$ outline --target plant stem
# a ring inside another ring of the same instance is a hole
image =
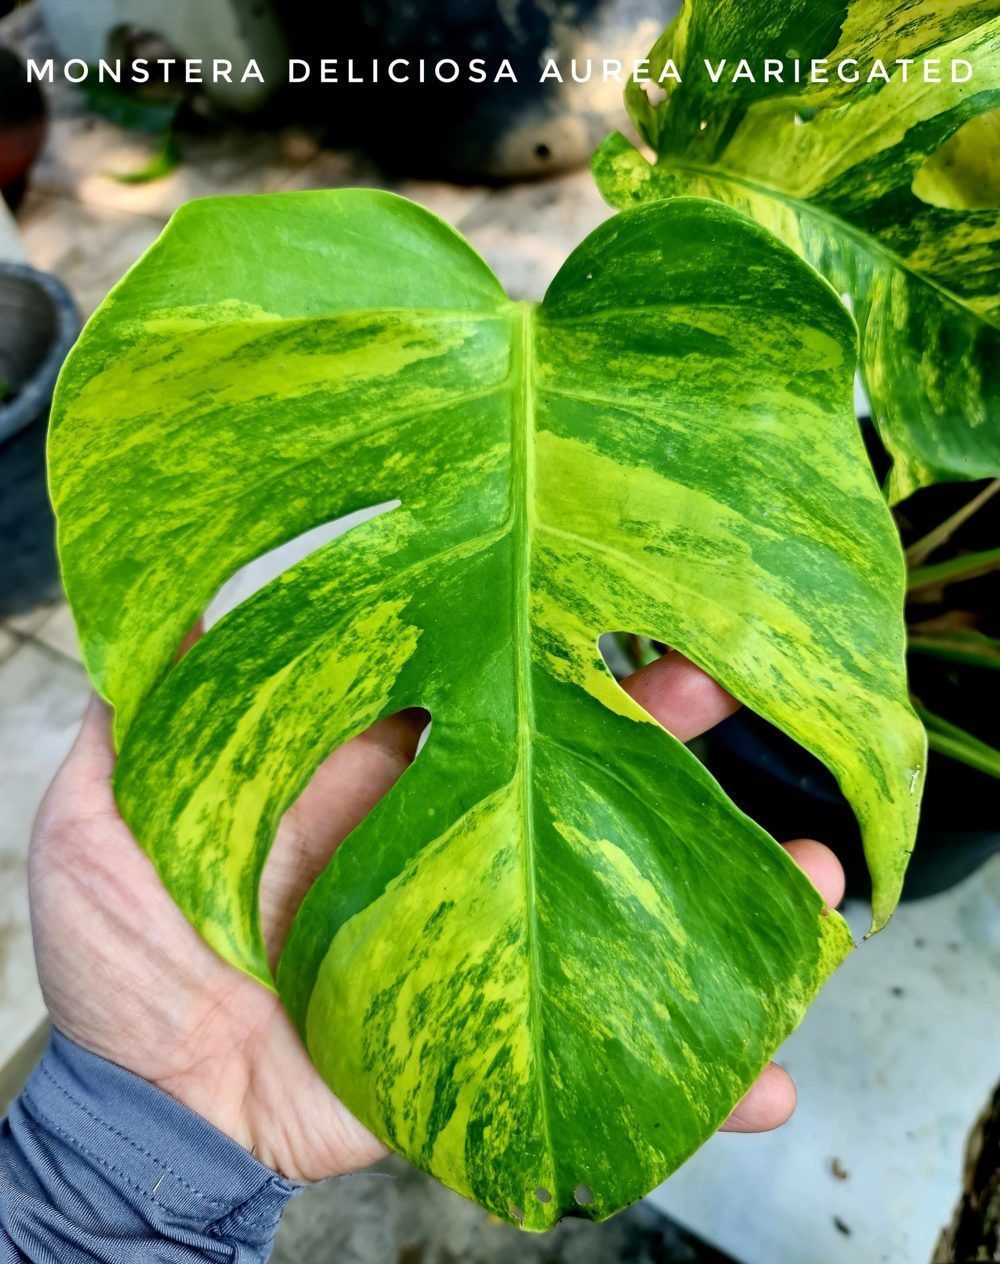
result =
[[[914,708],[927,729],[929,748],[994,777],[1000,778],[1000,751],[924,708],[914,700]]]
[[[908,640],[908,650],[912,652],[982,667],[1000,669],[1000,640],[990,637],[971,629],[922,633],[911,628]]]
[[[988,550],[964,554],[947,561],[915,569],[909,573],[907,583],[908,592],[912,594],[915,590],[935,585],[944,585],[974,578],[1000,568],[1000,547]]]
[[[960,508],[945,521],[909,546],[905,552],[907,564],[911,568],[920,566],[927,557],[950,539],[951,535],[994,495],[1000,490],[1000,478],[991,482],[966,504]]]

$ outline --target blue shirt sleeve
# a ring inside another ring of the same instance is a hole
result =
[[[53,1032],[48,1048],[0,1129],[0,1264],[148,1264],[199,1264],[203,1261],[261,1264],[268,1259],[283,1208],[303,1188],[264,1167],[239,1145],[156,1087]]]

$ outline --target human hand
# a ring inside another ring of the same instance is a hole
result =
[[[53,782],[37,815],[31,848],[29,878],[36,957],[43,992],[55,1025],[71,1039],[160,1087],[251,1151],[261,1162],[291,1179],[309,1181],[358,1170],[384,1154],[386,1149],[344,1107],[317,1074],[276,995],[220,959],[198,936],[171,899],[117,811],[110,783],[114,760],[107,709],[95,698],[90,705],[76,744]],[[262,928],[272,961],[276,961],[298,906],[338,845],[411,763],[426,716],[420,712],[403,712],[380,722],[330,755],[283,820],[263,875],[260,894]],[[739,705],[708,676],[673,652],[629,678],[623,686],[652,716],[686,742],[729,715]],[[795,1107],[795,1089],[787,1073],[772,1063],[724,1125],[730,1131],[762,1131],[783,1124]],[[844,878],[834,855],[820,844],[801,839],[787,848],[832,908],[841,898]]]

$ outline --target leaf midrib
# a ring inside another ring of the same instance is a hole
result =
[[[841,217],[809,200],[791,195],[765,183],[733,173],[722,167],[688,162],[660,156],[655,164],[668,172],[700,175],[737,185],[774,199],[794,209],[798,209],[828,224],[851,239],[863,250],[881,257],[919,283],[936,292],[942,299],[982,324],[1000,331],[1000,323],[978,310],[959,295],[913,267],[873,235],[866,233]]]
[[[531,637],[531,599],[533,536],[536,524],[535,503],[535,406],[533,372],[535,303],[520,303],[515,309],[511,355],[512,433],[511,475],[514,606],[513,640],[516,696],[518,806],[522,824],[521,873],[525,910],[525,931],[528,960],[528,1035],[538,1072],[539,1109],[550,1168],[555,1179],[555,1159],[549,1114],[539,998],[541,971],[538,937],[535,840],[533,746],[535,731]]]

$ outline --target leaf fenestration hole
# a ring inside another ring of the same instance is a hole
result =
[[[534,1190],[534,1196],[540,1203],[545,1204],[549,1203],[552,1198],[551,1192],[546,1187],[539,1187]]]
[[[816,757],[748,707],[728,706],[724,689],[716,693],[710,680],[698,680],[698,674],[679,670],[682,679],[665,688],[665,676],[673,669],[665,662],[662,668],[650,666],[664,657],[683,661],[683,653],[647,636],[625,631],[603,633],[598,644],[606,666],[625,692],[655,720],[677,736],[706,767],[736,806],[778,840],[811,839],[836,842],[835,850],[853,889],[864,891],[867,879],[860,833],[855,816],[834,777]]]
[[[592,1203],[594,1198],[593,1190],[587,1185],[582,1183],[577,1185],[574,1191],[574,1198],[577,1204],[582,1206],[586,1206]]]
[[[313,769],[309,781],[285,812],[274,843],[263,865],[257,896],[258,916],[272,971],[275,967],[300,905],[342,841],[367,817],[419,754],[430,728],[430,713],[415,706],[382,717],[347,742],[325,753]],[[193,632],[180,649],[183,653],[200,634],[331,541],[399,507],[402,501],[395,499],[363,507],[314,525],[261,554],[234,572],[218,591]]]
[[[606,632],[599,638],[598,647],[607,668],[623,691],[654,720],[686,744],[699,759],[704,758],[698,736],[705,730],[698,718],[706,712],[714,714],[717,698],[723,706],[737,705],[692,663],[666,643],[645,634],[623,631]]]
[[[205,613],[205,626],[209,627],[270,582],[324,545],[366,522],[398,508],[402,501],[396,499],[362,508],[328,521],[315,525],[258,556],[236,571],[220,588]]]
[[[262,931],[273,971],[302,902],[346,836],[361,824],[417,757],[430,726],[430,713],[414,706],[382,718],[349,741],[331,751],[320,762],[307,785],[286,812],[262,871],[258,900]]]
[[[607,668],[619,682],[639,669],[661,657],[670,648],[661,642],[652,640],[648,637],[627,631],[610,631],[602,634],[599,639],[598,647]]]

